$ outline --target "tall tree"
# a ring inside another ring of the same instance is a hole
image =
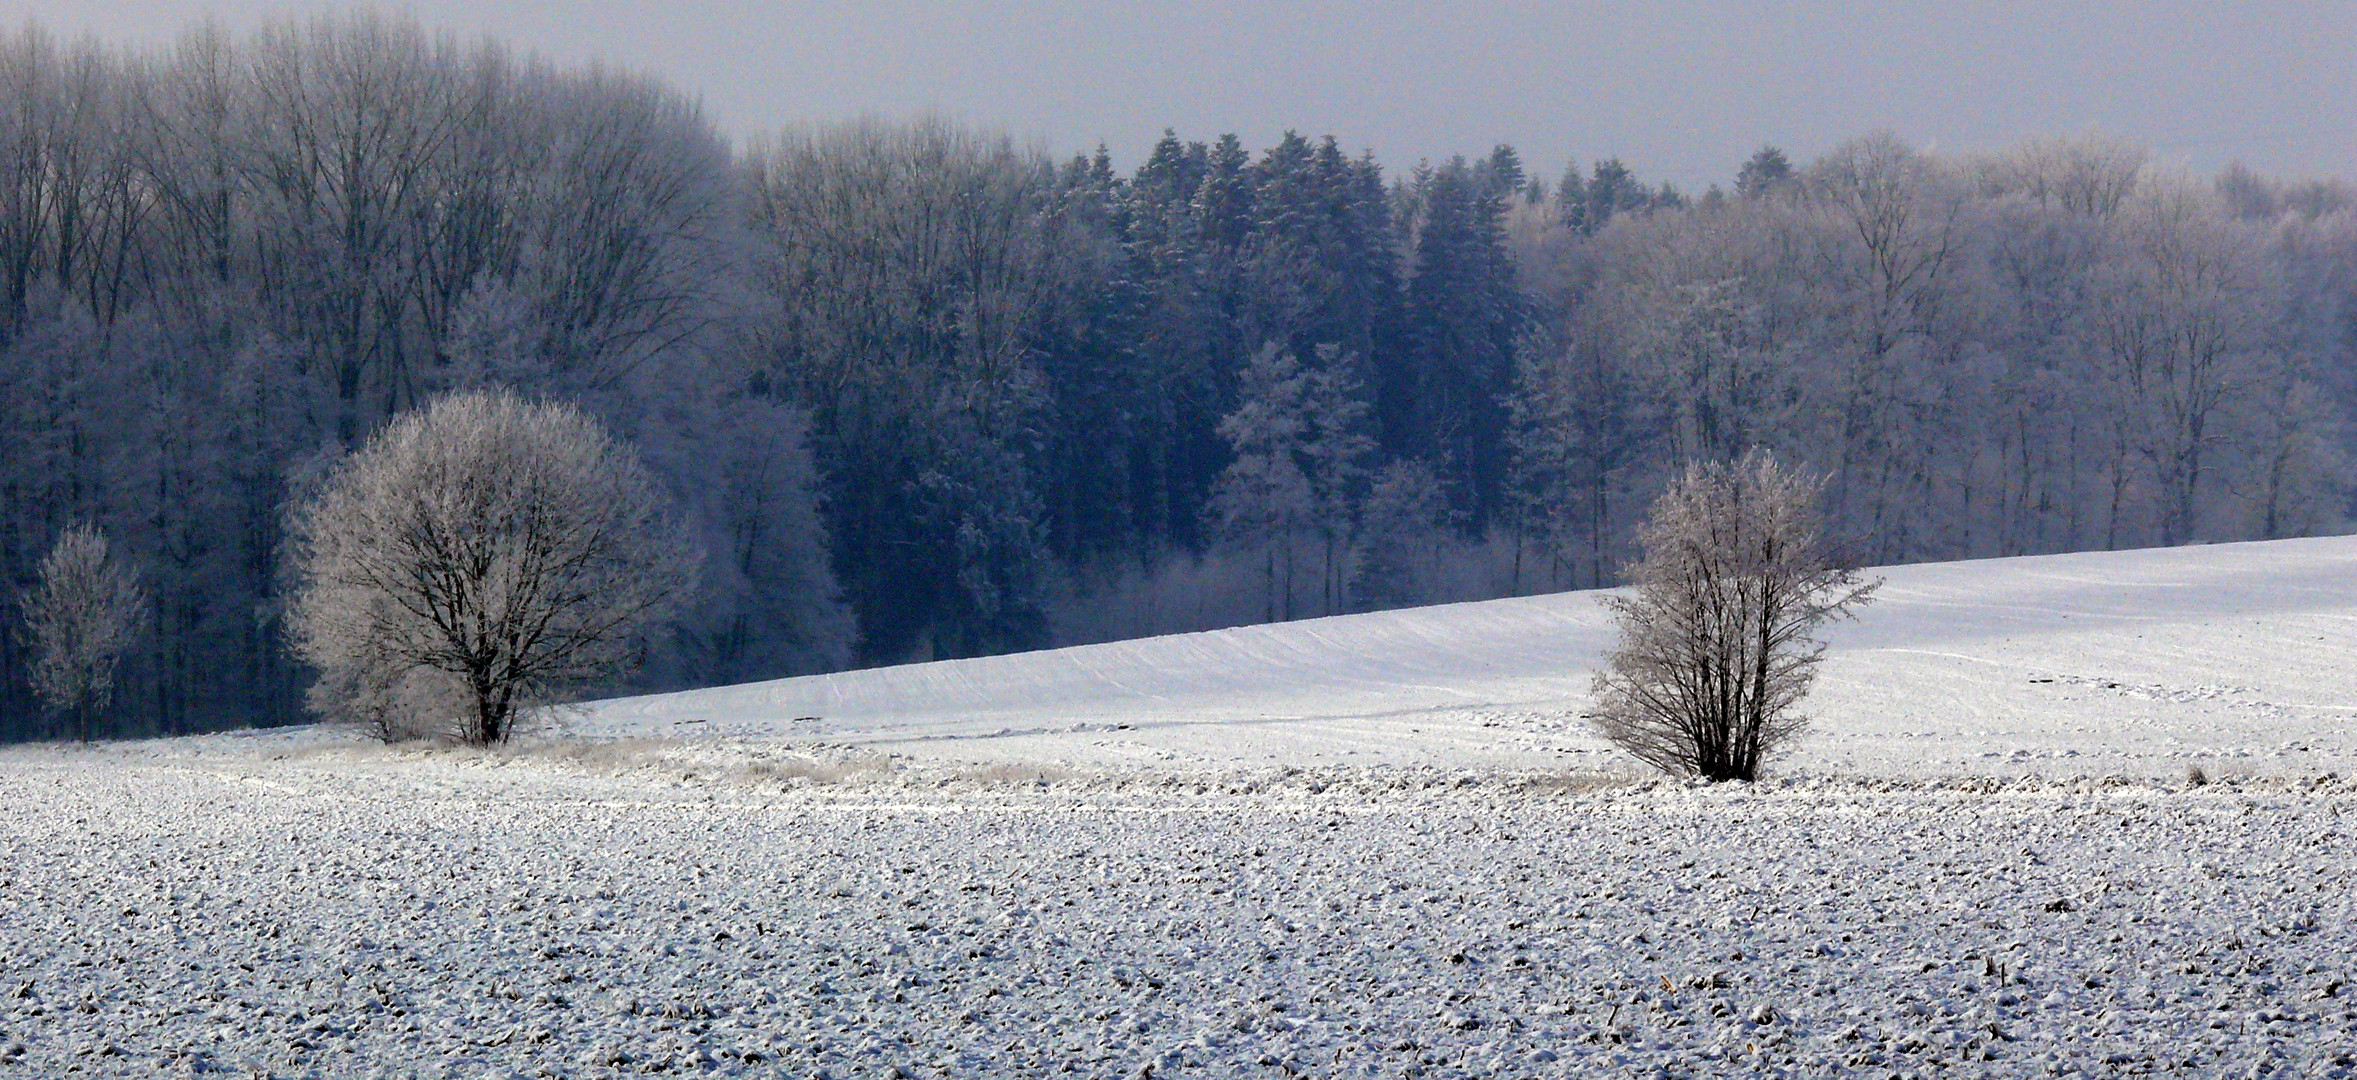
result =
[[[867,662],[983,653],[1040,644],[1046,637],[1040,598],[1043,508],[1033,474],[1048,397],[1039,368],[1039,311],[1050,290],[1040,269],[1054,170],[1006,141],[931,122],[902,126],[865,122],[789,134],[755,152],[754,223],[770,247],[764,275],[778,317],[768,333],[776,378],[810,409],[837,571],[860,621],[859,657]]]
[[[1504,392],[1511,382],[1513,344],[1524,322],[1513,264],[1504,248],[1504,200],[1460,158],[1419,178],[1414,273],[1406,290],[1408,348],[1381,388],[1386,448],[1396,456],[1430,457],[1458,497],[1468,529],[1483,531],[1499,508],[1506,468]]]
[[[1222,420],[1218,430],[1231,447],[1231,461],[1217,483],[1209,508],[1222,535],[1246,549],[1258,548],[1262,563],[1263,621],[1295,618],[1294,542],[1310,526],[1318,509],[1311,483],[1301,467],[1308,424],[1304,400],[1308,387],[1296,357],[1274,341],[1258,350],[1240,376],[1240,399],[1237,410]]]

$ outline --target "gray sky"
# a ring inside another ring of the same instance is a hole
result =
[[[1390,169],[1511,141],[1534,170],[1552,176],[1567,161],[1618,155],[1646,177],[1693,187],[1728,179],[1748,152],[1769,141],[1804,160],[1853,135],[1886,128],[1926,148],[1983,151],[2035,135],[2099,131],[2147,144],[2161,160],[2208,172],[2235,158],[2277,175],[2357,177],[2357,4],[2343,2],[2173,3],[2096,0],[2031,3],[1913,0],[1881,4],[1830,2],[1389,4],[1353,3],[885,2],[419,0],[377,5],[468,36],[486,34],[562,62],[593,58],[659,74],[700,97],[724,130],[740,136],[795,122],[931,110],[1040,140],[1061,154],[1107,144],[1127,169],[1169,125],[1191,139],[1233,130],[1258,150],[1289,128],[1373,150]],[[38,21],[57,35],[162,43],[207,14],[241,32],[269,19],[347,7],[308,0],[0,0],[0,18]]]

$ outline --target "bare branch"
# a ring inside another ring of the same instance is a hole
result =
[[[1633,593],[1604,599],[1621,633],[1620,643],[1596,677],[1594,724],[1609,741],[1663,771],[1715,780],[1755,778],[1762,761],[1805,729],[1806,719],[1794,711],[1812,682],[1824,647],[1812,637],[1817,626],[1866,602],[1879,584],[1830,559],[1820,538],[1816,501],[1822,480],[1784,468],[1766,451],[1753,451],[1737,463],[1692,464],[1657,503],[1640,536],[1645,556],[1630,572]]]
[[[294,522],[300,582],[291,618],[298,653],[321,670],[313,707],[389,738],[441,734],[480,744],[505,740],[522,708],[619,673],[634,663],[637,632],[665,617],[692,584],[697,561],[652,478],[631,451],[570,406],[530,403],[507,391],[456,394],[395,422],[347,461]]]

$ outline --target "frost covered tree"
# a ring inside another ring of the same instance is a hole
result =
[[[506,390],[456,394],[396,420],[334,470],[292,523],[297,579],[290,620],[297,652],[321,671],[313,707],[330,716],[363,723],[385,737],[441,734],[482,746],[507,739],[521,710],[568,689],[618,675],[637,659],[637,634],[663,618],[692,584],[697,561],[663,493],[635,453],[570,405],[532,403]]]
[[[1047,214],[1054,203],[1053,168],[1009,139],[930,120],[904,126],[870,120],[786,133],[758,144],[745,165],[761,293],[771,312],[761,322],[773,368],[763,376],[807,409],[836,572],[859,621],[858,656],[869,663],[973,655],[1037,646],[1047,637],[1038,604],[1046,549],[1034,448],[1049,422],[1037,321],[1062,288],[1050,269],[1062,267]]]
[[[1370,408],[1356,373],[1356,359],[1336,345],[1323,343],[1314,350],[1314,361],[1303,370],[1302,414],[1304,435],[1299,453],[1311,498],[1311,521],[1322,545],[1322,615],[1341,611],[1346,593],[1346,557],[1355,514],[1367,483],[1366,459],[1374,452],[1375,442],[1365,429]]]
[[[1214,487],[1209,509],[1221,534],[1242,546],[1260,548],[1263,558],[1264,622],[1293,617],[1293,540],[1312,521],[1315,499],[1299,459],[1307,424],[1302,410],[1306,382],[1294,355],[1272,341],[1259,349],[1239,377],[1241,401],[1235,411],[1222,420],[1217,431],[1232,449],[1233,459]]]
[[[1602,588],[1615,489],[1626,484],[1623,476],[1658,440],[1659,427],[1646,412],[1654,399],[1636,392],[1637,377],[1619,351],[1606,347],[1593,329],[1572,327],[1559,340],[1536,334],[1523,347],[1511,400],[1513,473],[1518,528],[1548,556],[1547,583],[1579,585],[1581,563],[1586,562],[1588,585]]]
[[[1362,510],[1355,598],[1362,609],[1373,610],[1429,602],[1439,593],[1439,573],[1443,551],[1451,535],[1451,512],[1444,482],[1431,466],[1419,460],[1394,461],[1377,472]]]
[[[92,719],[110,704],[117,662],[133,644],[148,612],[148,599],[131,572],[116,561],[104,536],[85,523],[68,527],[40,564],[37,583],[20,600],[25,620],[23,634],[32,654],[31,677],[34,690],[49,707],[65,715],[76,738],[90,740]]]
[[[1804,729],[1806,720],[1794,710],[1812,683],[1824,647],[1813,636],[1820,624],[1868,601],[1877,585],[1835,560],[1822,536],[1816,499],[1824,481],[1784,467],[1767,451],[1753,451],[1737,461],[1691,464],[1661,497],[1639,535],[1643,557],[1630,571],[1631,593],[1605,598],[1621,638],[1595,679],[1595,726],[1607,740],[1663,771],[1713,780],[1753,780],[1762,762]]]
[[[1290,352],[1304,376],[1292,457],[1310,506],[1277,542],[1279,570],[1300,569],[1295,614],[1607,581],[1649,494],[1691,458],[1806,450],[1827,472],[1828,528],[1866,538],[1879,562],[2330,532],[2344,524],[2357,402],[2357,191],[2230,170],[2209,187],[2158,172],[2141,149],[2092,137],[2030,143],[1994,157],[1930,152],[1874,135],[1812,159],[1755,154],[1720,198],[1684,199],[1607,158],[1545,186],[1510,149],[1387,175],[1373,152],[1294,132],[1257,152],[1235,136],[1161,139],[1133,173],[941,121],[866,121],[793,132],[739,154],[690,96],[641,75],[543,63],[399,17],[358,12],[127,47],[0,31],[0,576],[21,589],[69,522],[103,522],[119,551],[136,551],[154,614],[95,729],[171,733],[298,720],[308,671],[285,652],[284,514],[322,461],[351,451],[391,418],[447,393],[490,384],[573,403],[628,441],[682,503],[709,570],[673,624],[648,630],[637,690],[1058,644],[1083,624],[1167,630],[1151,597],[1211,575],[1222,611],[1187,603],[1184,626],[1267,614],[1268,558],[1204,559],[1223,522],[1212,497],[1237,453],[1219,428],[1248,398],[1244,369],[1264,341]],[[1425,462],[1451,507],[1430,545],[1415,486],[1391,489],[1410,548],[1365,525],[1374,462]],[[50,731],[21,635],[0,632],[0,740]],[[1390,582],[1357,562],[1410,549],[1449,580]]]
[[[2201,523],[2201,498],[2219,452],[2232,438],[2223,422],[2263,377],[2269,320],[2263,318],[2274,294],[2257,286],[2265,276],[2256,256],[2257,237],[2217,213],[2209,194],[2183,181],[2147,183],[2123,208],[2122,250],[2098,309],[2103,373],[2114,394],[2110,412],[2119,447],[2142,458],[2157,495],[2154,508],[2160,542],[2169,547],[2195,539]]]

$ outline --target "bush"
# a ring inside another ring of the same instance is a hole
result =
[[[1595,725],[1607,740],[1663,771],[1713,780],[1754,780],[1761,763],[1804,729],[1807,721],[1794,710],[1811,685],[1824,648],[1812,635],[1822,623],[1868,601],[1879,582],[1863,582],[1856,570],[1838,564],[1822,540],[1816,501],[1823,480],[1783,468],[1770,453],[1755,450],[1737,463],[1694,464],[1659,498],[1639,536],[1643,557],[1630,571],[1632,592],[1606,599],[1621,637],[1595,681]]]
[[[70,730],[82,741],[90,740],[92,721],[111,702],[117,661],[135,642],[148,613],[148,599],[130,571],[117,563],[104,536],[84,523],[66,529],[40,564],[36,584],[20,598],[25,620],[22,636],[31,654],[31,686],[44,703],[66,716]]]

